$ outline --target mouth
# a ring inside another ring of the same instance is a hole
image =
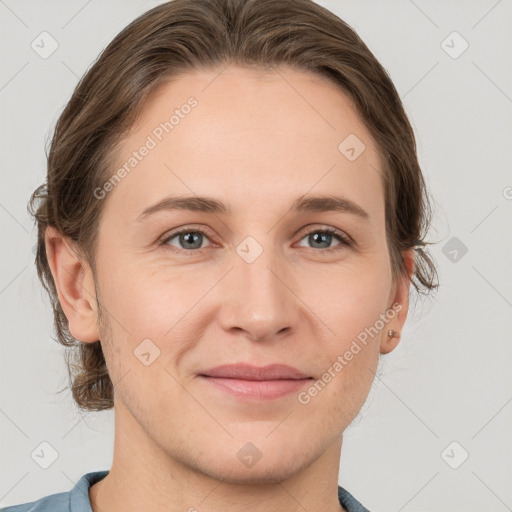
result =
[[[294,368],[287,365],[276,364],[259,367],[243,363],[218,366],[205,371],[198,375],[202,380],[210,384],[220,391],[225,392],[240,399],[253,400],[267,400],[280,398],[297,391],[309,383],[314,378]]]

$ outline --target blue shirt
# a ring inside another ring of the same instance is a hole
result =
[[[93,512],[89,500],[89,488],[108,474],[108,470],[103,471],[91,472],[82,476],[71,491],[54,494],[45,497],[33,502],[2,508],[0,512]],[[370,512],[360,503],[347,491],[338,485],[338,496],[340,504],[349,512]]]

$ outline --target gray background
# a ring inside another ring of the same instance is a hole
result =
[[[349,23],[357,31],[391,75],[416,131],[420,161],[428,184],[436,200],[436,218],[430,238],[439,242],[432,251],[439,265],[441,286],[435,300],[420,302],[410,316],[398,349],[382,359],[382,370],[360,415],[346,432],[340,468],[340,483],[373,511],[512,511],[512,383],[510,378],[512,309],[511,273],[512,135],[512,4],[511,0],[433,1],[332,1],[319,1]],[[45,178],[45,142],[77,82],[102,49],[131,20],[159,2],[117,0],[61,1],[48,2],[0,0],[1,65],[0,69],[1,153],[0,223],[2,236],[0,287],[1,342],[0,461],[0,507],[30,501],[52,493],[69,490],[84,472],[110,468],[113,438],[113,412],[78,413],[68,391],[55,393],[68,382],[61,347],[53,339],[53,320],[48,300],[38,280],[33,262],[36,232],[25,209],[28,197]],[[44,60],[30,45],[45,30],[59,43],[56,51]],[[58,452],[58,458],[44,470],[30,456],[46,441]],[[449,34],[456,30],[470,46],[460,56],[463,40]]]

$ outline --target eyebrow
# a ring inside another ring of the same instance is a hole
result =
[[[184,196],[180,197],[167,197],[147,208],[136,218],[136,222],[140,222],[154,214],[161,211],[176,210],[184,210],[214,214],[231,214],[232,211],[231,206],[211,197],[197,196]],[[290,209],[293,213],[312,212],[327,212],[331,211],[347,213],[355,215],[367,220],[370,216],[364,209],[349,199],[337,196],[329,195],[323,195],[311,196],[304,195],[297,198],[293,203]]]

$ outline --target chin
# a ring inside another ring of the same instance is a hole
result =
[[[313,446],[307,447],[302,443],[287,446],[280,442],[276,445],[268,439],[260,441],[248,442],[232,441],[227,445],[205,446],[200,450],[195,450],[191,453],[181,452],[181,462],[188,466],[193,470],[210,477],[230,484],[243,485],[264,485],[281,483],[289,479],[311,464],[321,455],[321,450],[317,455]]]
[[[228,484],[243,485],[265,485],[281,483],[285,482],[303,469],[296,459],[292,465],[286,461],[277,460],[273,463],[265,462],[261,459],[257,464],[252,467],[247,468],[237,460],[234,462],[226,460],[224,465],[214,464],[208,467],[203,460],[196,470],[210,477]]]

